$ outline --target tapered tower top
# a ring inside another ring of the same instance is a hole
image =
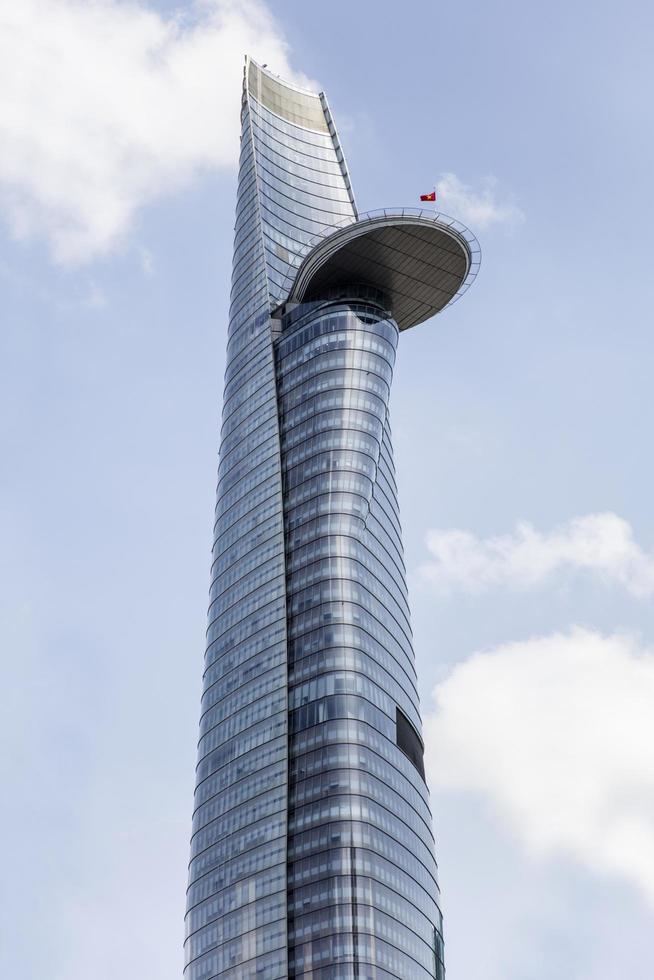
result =
[[[329,127],[323,108],[324,96],[320,93],[313,93],[281,79],[257,64],[250,57],[246,57],[245,82],[247,93],[257,99],[259,103],[281,118],[298,126],[320,132],[329,133]]]
[[[481,251],[475,236],[461,223],[434,210],[406,208],[390,209],[358,215],[351,193],[355,221],[349,216],[329,226],[305,246],[289,273],[283,289],[286,294],[279,308],[317,298],[328,288],[364,284],[374,286],[387,297],[389,309],[401,330],[405,330],[434,316],[461,296],[474,279],[480,266]],[[346,183],[351,192],[348,172],[324,93],[313,93],[278,78],[248,57],[245,66],[244,98],[252,98],[281,119],[308,130],[333,137]]]

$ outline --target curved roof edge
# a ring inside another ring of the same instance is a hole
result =
[[[476,278],[481,262],[481,250],[477,239],[463,224],[445,215],[424,209],[402,208],[376,211],[361,215],[359,219],[328,230],[307,246],[307,252],[294,276],[289,275],[285,288],[288,302],[297,303],[319,297],[320,292],[336,285],[344,286],[365,283],[381,289],[389,298],[392,313],[400,330],[408,329],[435,315],[460,298]]]
[[[244,72],[244,99],[252,97],[261,105],[278,117],[299,127],[331,138],[354,213],[358,214],[354,192],[347,164],[333,116],[324,91],[314,92],[281,78],[259,64],[250,56],[246,54]]]
[[[260,65],[251,55],[245,54],[245,66],[246,74],[250,64],[259,73],[265,76],[277,86],[308,96],[315,98],[319,98],[323,93],[300,85],[294,82],[281,77],[271,70],[268,66]]]
[[[324,113],[322,93],[311,92],[281,78],[259,65],[250,56],[246,56],[245,71],[245,91],[254,97],[257,101],[282,119],[307,129],[329,135],[329,125]]]

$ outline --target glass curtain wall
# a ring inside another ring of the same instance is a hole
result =
[[[277,82],[249,61],[245,74],[231,295],[210,598],[186,920],[186,978],[202,980],[212,977],[266,980],[287,977],[287,635],[283,517],[278,414],[270,314],[282,295],[283,283],[310,241],[331,226],[355,219],[355,212],[345,165],[325,102]]]
[[[408,977],[425,980],[439,975],[441,954],[437,880],[427,788],[424,781],[418,700],[388,412],[388,403],[399,330],[372,289],[360,289],[361,300],[315,302],[295,309],[285,320],[276,351],[281,429],[287,569],[289,732],[289,821],[288,826],[289,976],[331,980],[359,977]]]
[[[427,792],[422,772],[422,748],[387,402],[399,333],[380,294],[363,286],[298,307],[281,319],[270,316],[287,295],[296,268],[319,235],[357,219],[349,176],[326,100],[283,83],[248,60],[245,73],[233,267],[210,598],[187,903],[186,978],[238,980],[441,977],[440,915]]]

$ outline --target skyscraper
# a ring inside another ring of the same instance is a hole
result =
[[[207,641],[187,909],[187,980],[311,977],[315,980],[439,978],[443,975],[441,912],[423,750],[388,412],[390,388],[399,334],[440,311],[470,284],[479,262],[476,240],[460,225],[435,213],[408,209],[358,214],[343,152],[326,99],[283,82],[248,59],[245,67],[233,268]]]

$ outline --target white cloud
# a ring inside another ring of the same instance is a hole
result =
[[[285,44],[269,11],[259,0],[196,0],[186,12],[165,17],[140,3],[117,0],[0,0],[0,206],[16,238],[45,237],[59,262],[80,263],[110,249],[126,233],[138,207],[178,187],[206,169],[234,166],[238,152],[239,94],[245,52],[269,63],[284,77],[298,78],[289,66]]]
[[[497,198],[497,180],[489,177],[484,180],[480,190],[476,190],[465,184],[454,173],[444,173],[436,183],[437,200],[446,212],[475,228],[483,229],[493,224],[515,225],[524,221],[524,214],[520,208],[508,202],[501,203]]]
[[[570,632],[514,643],[474,656],[459,666],[434,691],[436,711],[427,718],[424,729],[431,786],[443,791],[462,791],[482,795],[513,830],[534,856],[571,856],[595,872],[618,875],[635,886],[654,906],[654,651],[641,648],[633,637],[621,635],[606,636],[577,627]]]
[[[583,570],[599,576],[604,582],[619,585],[636,597],[645,598],[654,595],[654,557],[642,550],[634,540],[632,529],[628,522],[611,512],[586,515],[569,521],[548,534],[539,533],[530,523],[520,522],[512,534],[480,539],[465,530],[431,530],[426,537],[431,559],[418,569],[418,579],[440,593],[455,589],[477,593],[496,587],[528,589],[544,585],[567,570]]]

